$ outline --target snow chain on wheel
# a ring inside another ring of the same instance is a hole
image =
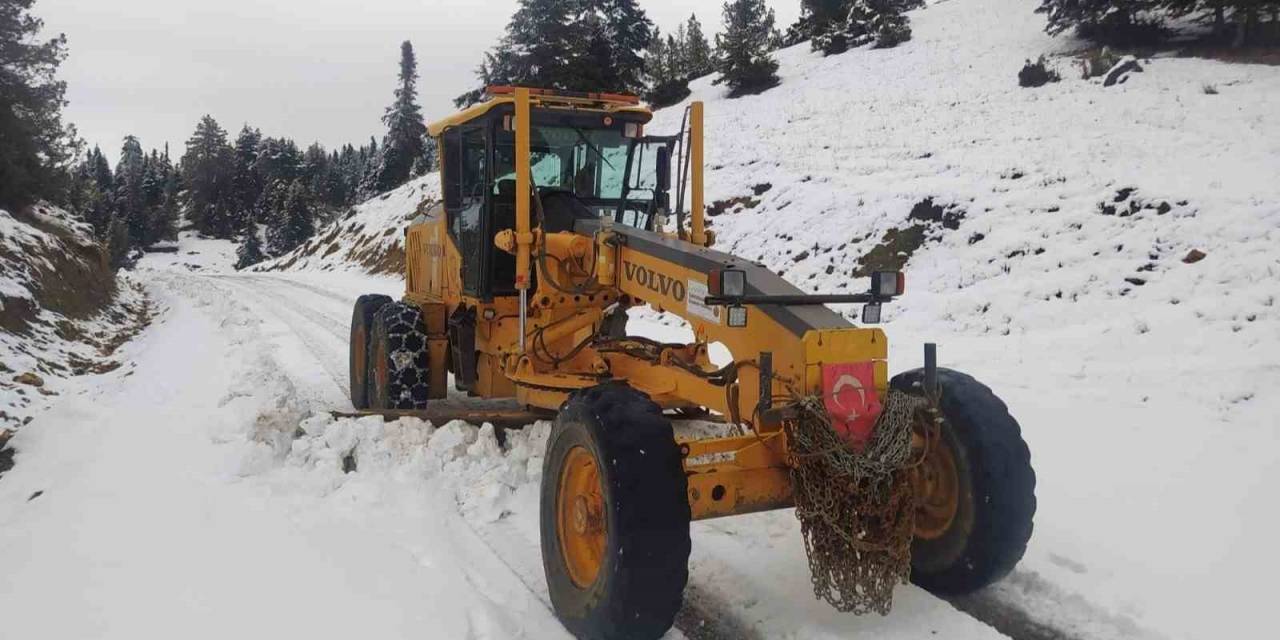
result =
[[[426,408],[429,390],[429,361],[426,330],[420,309],[409,304],[396,302],[384,305],[375,315],[370,337],[369,354],[369,408],[391,410],[421,410]]]
[[[681,604],[688,575],[690,512],[682,457],[670,422],[646,395],[615,381],[573,393],[560,410],[547,443],[542,475],[540,509],[541,549],[548,590],[557,617],[575,637],[585,640],[654,640],[668,631]]]
[[[827,601],[836,609],[861,615],[873,611],[886,615],[890,611],[894,586],[907,583],[911,565],[911,548],[915,509],[910,468],[916,461],[912,455],[912,430],[919,413],[927,412],[929,404],[922,398],[890,390],[869,441],[861,451],[855,451],[835,432],[821,398],[813,396],[798,399],[799,417],[787,425],[790,470],[796,507],[810,566],[815,596]]]

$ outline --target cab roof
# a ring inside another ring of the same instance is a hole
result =
[[[530,88],[531,106],[535,108],[568,110],[582,112],[634,114],[641,123],[647,123],[652,117],[652,112],[641,104],[636,96],[621,94],[577,92]],[[489,99],[427,125],[430,136],[438,137],[444,130],[482,117],[490,111],[503,105],[515,104],[515,86],[490,86],[484,90]]]

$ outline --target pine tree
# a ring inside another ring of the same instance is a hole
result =
[[[776,74],[778,64],[769,54],[769,40],[774,27],[774,13],[765,7],[763,0],[731,0],[723,5],[723,33],[717,34],[716,39],[718,53],[717,66],[720,75],[712,84],[727,84],[730,89],[730,97],[760,92],[777,85],[779,80]]]
[[[244,124],[235,141],[231,186],[238,211],[242,213],[252,210],[261,196],[264,180],[258,164],[259,147],[262,143],[261,131]]]
[[[83,201],[81,208],[81,216],[94,227],[95,235],[100,239],[106,239],[113,215],[114,206],[112,197],[114,193],[113,174],[105,157],[97,145],[87,153],[82,172],[85,181]]]
[[[874,43],[875,48],[891,48],[910,39],[911,33],[908,18],[902,14],[898,0],[852,0],[844,31],[849,48]]]
[[[389,128],[383,143],[383,150],[376,185],[377,191],[388,191],[405,183],[409,178],[415,163],[426,155],[426,129],[421,109],[417,103],[416,88],[418,77],[416,58],[410,41],[404,41],[401,45],[399,84],[394,93],[394,101],[387,109],[383,117],[383,123]]]
[[[170,160],[167,144],[163,155],[157,155],[153,150],[153,161],[157,195],[149,197],[149,202],[153,202],[150,215],[151,229],[150,235],[153,242],[163,240],[173,240],[177,238],[178,226],[178,186],[177,173]]]
[[[274,223],[268,230],[268,242],[271,252],[275,255],[282,255],[292,250],[301,244],[314,233],[315,210],[311,195],[301,183],[296,180],[283,190],[284,194],[283,205],[275,217]]]
[[[136,137],[128,135],[124,139],[114,178],[115,188],[114,196],[116,217],[126,225],[130,246],[144,247],[148,245],[150,240],[150,222],[143,188],[147,170],[147,160],[140,143]]]
[[[498,44],[486,54],[476,71],[481,85],[455,99],[455,106],[464,107],[483,99],[485,86],[510,84],[579,91],[640,92],[644,89],[644,52],[650,43],[652,23],[634,0],[521,0]]]
[[[246,209],[242,216],[244,220],[241,233],[241,241],[237,251],[237,261],[233,267],[238,270],[242,270],[260,262],[266,258],[263,252],[255,217],[251,209]]]
[[[687,97],[690,92],[686,78],[674,76],[673,38],[669,36],[665,38],[655,28],[645,59],[645,78],[648,89],[642,95],[652,108],[660,108],[672,105]]]
[[[236,231],[235,203],[230,185],[234,167],[234,153],[227,141],[227,134],[211,116],[206,115],[199,122],[191,138],[186,142],[186,151],[182,159],[182,179],[186,186],[186,205],[189,219],[196,229],[205,234],[220,238],[230,238]]]
[[[0,0],[0,207],[18,209],[41,198],[57,201],[65,195],[67,163],[73,162],[77,154],[74,128],[62,124],[61,109],[65,104],[65,83],[56,79],[57,68],[66,57],[66,37],[60,34],[47,40],[39,40],[44,23],[29,13],[34,0]]]
[[[714,62],[711,47],[696,16],[691,14],[685,29],[685,47],[683,52],[684,56],[687,76],[691,79],[706,75],[714,71]]]
[[[568,87],[583,90],[600,90],[614,92],[639,93],[644,87],[643,79],[644,63],[643,53],[649,45],[653,28],[652,22],[634,0],[587,0],[588,14],[593,10],[601,16],[604,29],[604,43],[609,49],[609,61],[611,68],[605,75],[607,80],[599,86]],[[584,64],[592,64],[589,58]]]

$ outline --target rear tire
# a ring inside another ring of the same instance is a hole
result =
[[[377,311],[392,301],[387,295],[367,294],[359,297],[354,304],[350,329],[349,352],[349,371],[350,397],[353,407],[358,410],[369,409],[368,379],[369,367],[369,341],[372,322]]]
[[[422,410],[426,408],[429,395],[429,367],[428,342],[421,310],[415,306],[399,302],[392,302],[382,307],[375,315],[370,336],[369,372],[369,407],[378,410]]]
[[[560,410],[548,441],[541,486],[541,547],[546,578],[555,614],[572,634],[580,639],[647,640],[660,637],[670,628],[681,603],[688,575],[690,509],[681,455],[670,422],[647,396],[621,383],[609,383],[573,393]],[[582,483],[574,481],[573,467],[582,464],[592,465],[598,493],[589,510],[599,539],[584,572],[583,554],[567,547],[588,534],[567,532],[565,510],[583,500],[566,493]]]
[[[917,513],[917,534],[912,546],[912,582],[938,595],[957,595],[976,591],[1009,574],[1022,557],[1031,535],[1036,504],[1034,490],[1036,481],[1028,447],[1022,439],[1020,425],[1009,413],[1007,406],[987,387],[969,375],[939,367],[940,407],[944,423],[937,446],[947,448],[942,454],[929,453],[924,467],[936,460],[954,476],[947,482],[934,484],[947,487],[955,498],[954,511],[939,519],[935,511],[922,523],[930,499],[929,491],[920,491],[921,509]],[[922,396],[924,371],[918,368],[895,376],[890,383],[891,388]],[[940,525],[922,535],[925,523]]]

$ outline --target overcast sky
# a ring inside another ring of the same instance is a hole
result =
[[[246,121],[268,135],[292,137],[304,146],[315,140],[329,147],[382,135],[381,114],[392,98],[398,67],[399,43],[408,38],[418,53],[420,102],[428,121],[451,112],[453,97],[475,86],[474,70],[484,51],[497,41],[517,4],[517,0],[37,0],[34,11],[46,21],[46,31],[68,35],[70,56],[59,72],[68,84],[66,116],[91,146],[97,143],[114,162],[124,135],[133,133],[147,149],[170,143],[176,157],[201,114],[212,114],[233,136]],[[694,11],[709,34],[719,30],[722,0],[639,0],[652,21],[666,33]],[[781,30],[799,14],[800,0],[766,0],[775,10]]]

